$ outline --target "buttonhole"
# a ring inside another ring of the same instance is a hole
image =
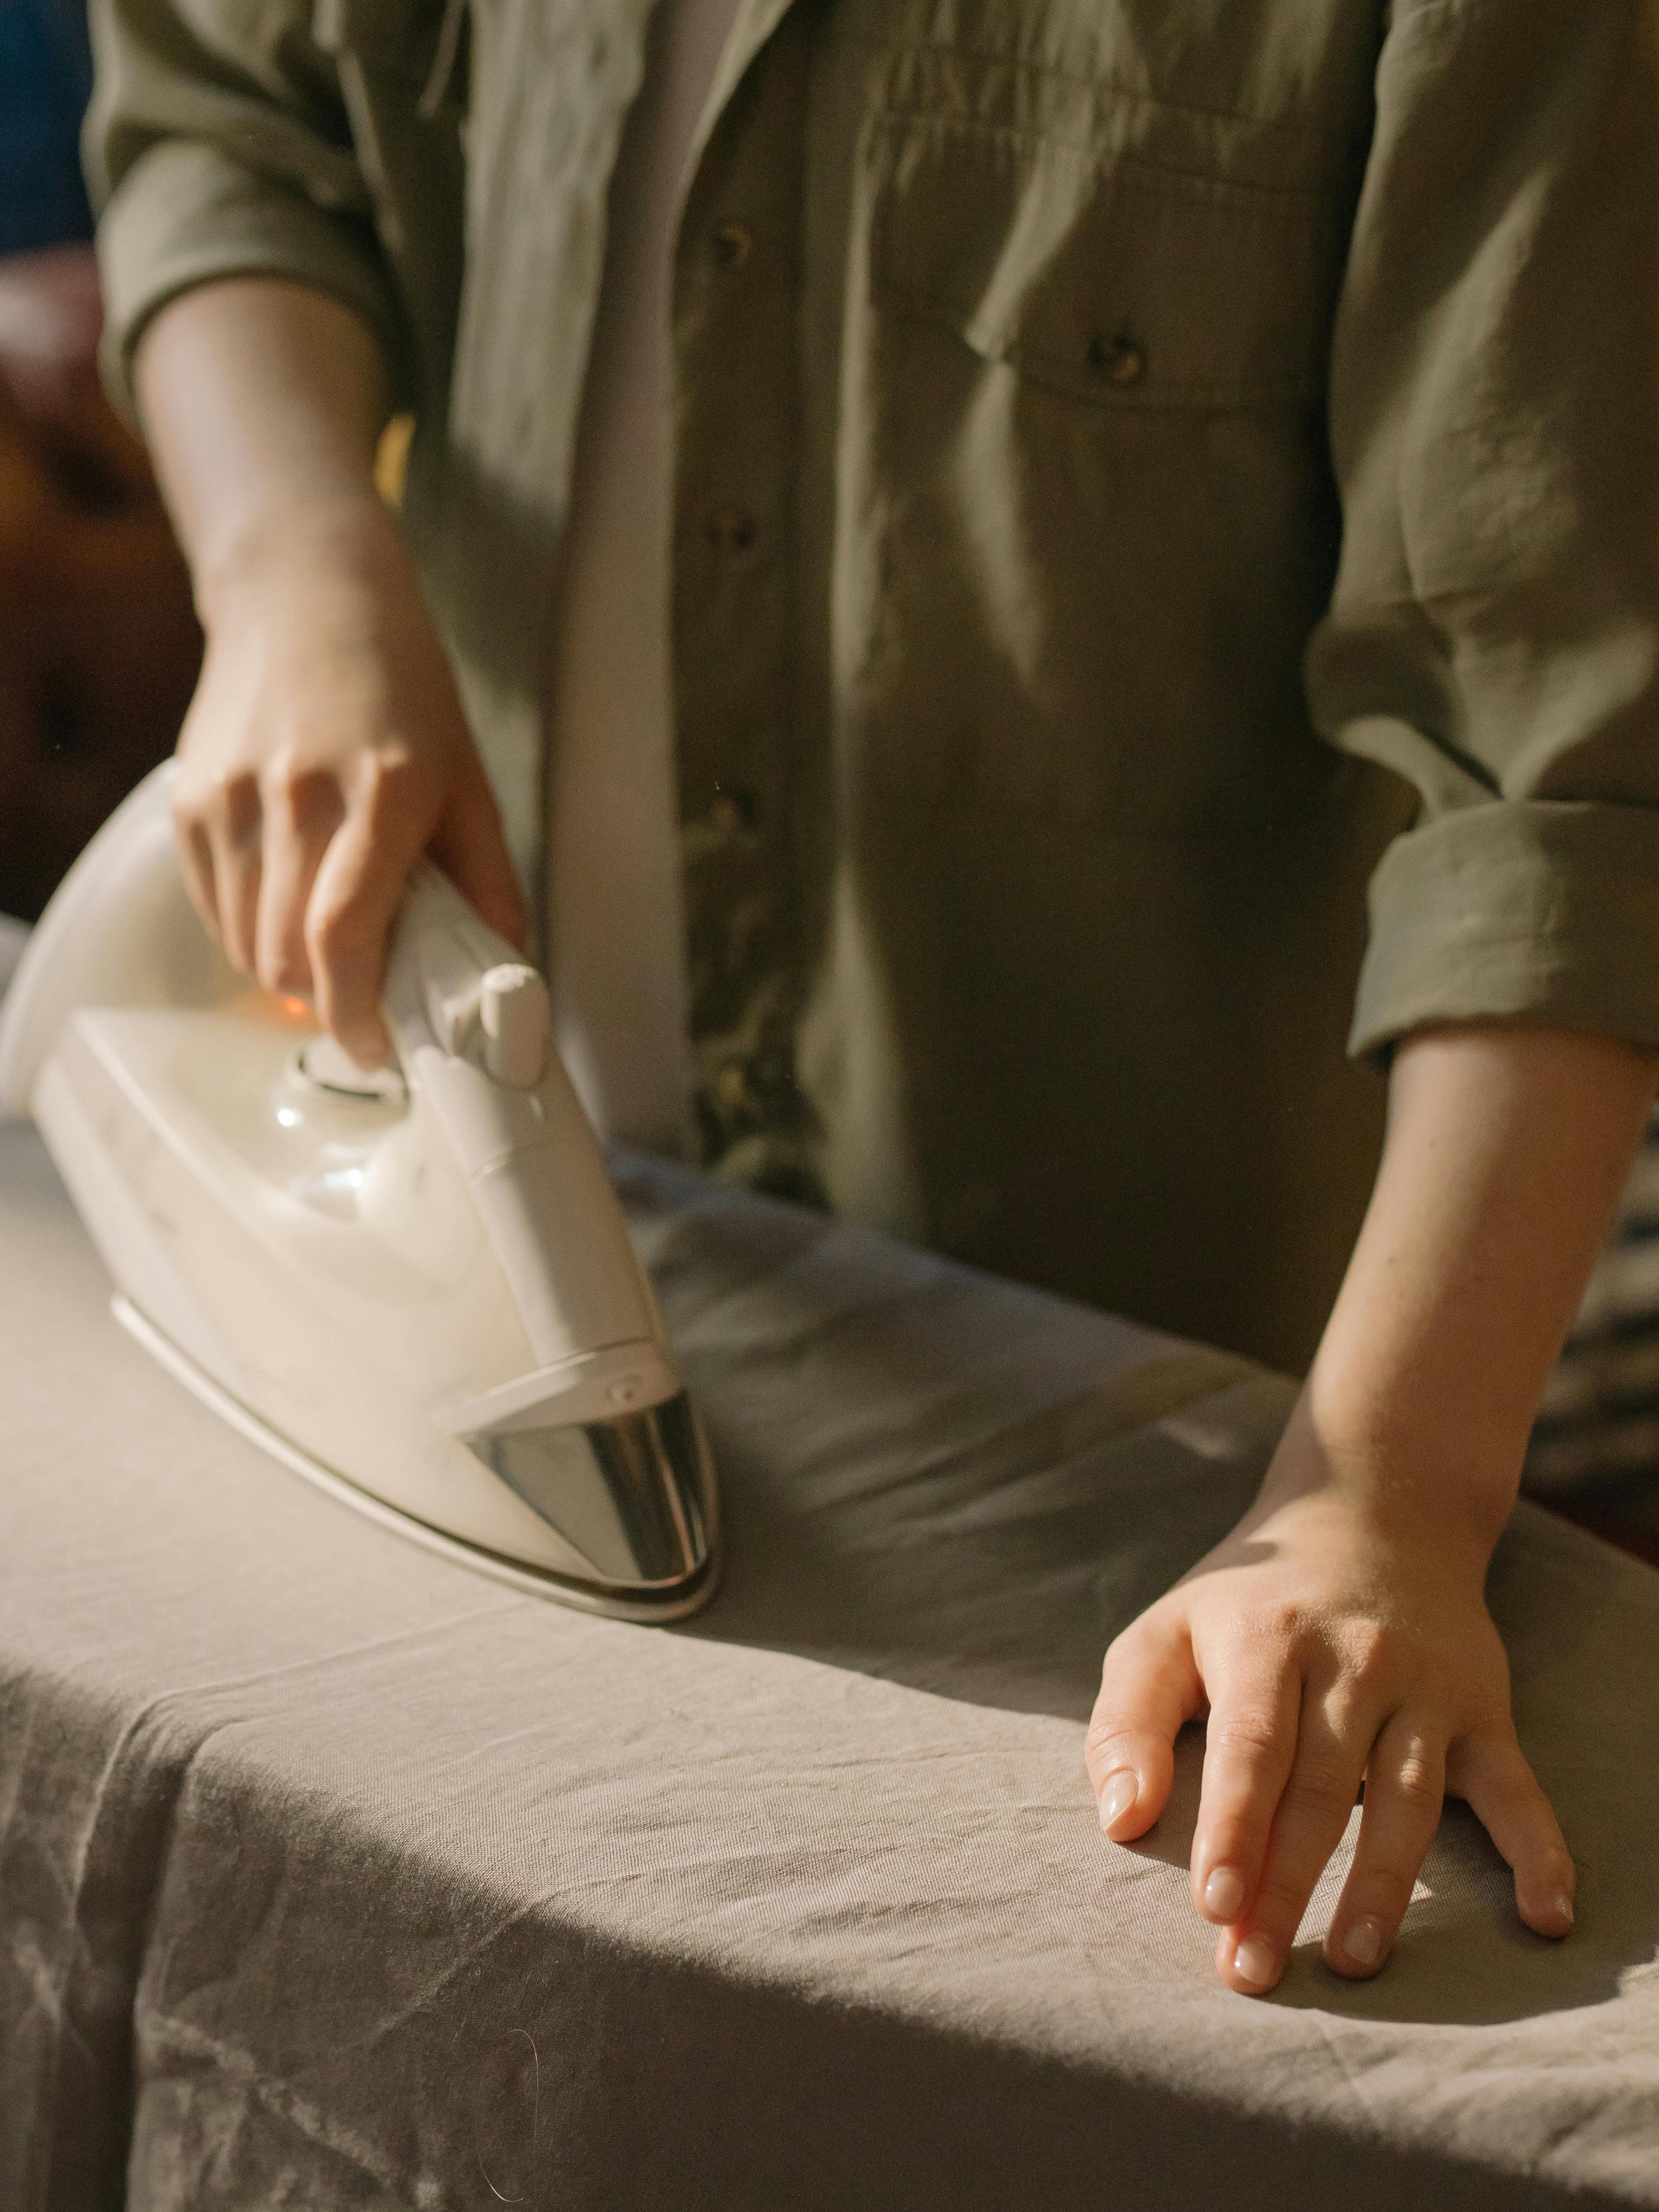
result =
[[[1113,333],[1097,332],[1091,339],[1086,355],[1090,371],[1104,380],[1121,388],[1134,385],[1141,379],[1145,369],[1145,352],[1133,334],[1123,327]]]
[[[719,509],[708,518],[707,527],[708,537],[718,546],[727,550],[745,550],[753,544],[757,533],[754,518],[740,508],[732,507]]]
[[[744,225],[727,220],[719,224],[713,232],[713,246],[716,260],[723,268],[736,269],[744,266],[750,257],[753,248],[753,234]]]

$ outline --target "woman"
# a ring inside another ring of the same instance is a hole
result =
[[[544,905],[566,1042],[612,1131],[674,1142],[689,1078],[705,1162],[1199,1334],[1312,1370],[1251,1516],[1110,1650],[1089,1758],[1106,1833],[1139,1835],[1164,1804],[1177,1727],[1211,1717],[1193,1887],[1232,1987],[1271,1988],[1364,1778],[1364,1823],[1326,1954],[1351,1974],[1382,1963],[1449,1787],[1468,1797],[1513,1866],[1522,1917],[1555,1936],[1571,1924],[1571,1860],[1514,1737],[1503,1656],[1480,1594],[1544,1379],[1575,1309],[1652,1097],[1659,1032],[1659,579],[1653,549],[1659,91],[1644,9],[1627,1],[1276,0],[1220,11],[1202,0],[478,0],[470,11],[368,0],[204,11],[111,0],[95,118],[116,377],[131,376],[196,575],[209,658],[182,745],[179,826],[198,903],[238,963],[317,1005],[362,1059],[386,1049],[374,1000],[386,927],[411,859],[431,849],[498,928],[521,927],[520,876]],[[394,404],[417,418],[403,531],[373,496],[374,441]],[[1351,1048],[1389,1066],[1389,1137],[1373,1193],[1381,1091],[1341,1050],[1370,878],[1372,915]]]

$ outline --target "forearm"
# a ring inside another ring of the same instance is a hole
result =
[[[1612,1218],[1659,1079],[1659,1060],[1617,1040],[1565,1030],[1470,1024],[1419,1032],[1400,1047],[1391,1075],[1388,1139],[1374,1196],[1299,1411],[1314,1453],[1281,1455],[1281,1473],[1323,1464],[1340,1484],[1362,1485],[1374,1509],[1451,1520],[1488,1549],[1512,1506],[1532,1419]]]
[[[283,532],[350,530],[378,518],[373,459],[387,409],[387,379],[375,340],[361,318],[323,293],[284,282],[253,279],[219,282],[182,295],[161,311],[143,334],[134,363],[139,403],[158,475],[202,600],[209,609],[219,585]]]

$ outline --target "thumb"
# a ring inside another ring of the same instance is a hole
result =
[[[528,943],[528,917],[526,902],[506,840],[498,805],[476,756],[451,793],[428,848],[430,856],[451,879],[484,923],[521,951]]]
[[[1115,1641],[1105,1656],[1102,1682],[1085,1742],[1085,1756],[1103,1832],[1115,1842],[1133,1840],[1151,1827],[1164,1810],[1173,1784],[1173,1742],[1182,1726],[1204,1707],[1205,1695],[1184,1616],[1173,1613],[1161,1618],[1144,1616]]]

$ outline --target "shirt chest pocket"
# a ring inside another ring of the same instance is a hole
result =
[[[1260,409],[1306,404],[1322,394],[1347,225],[1343,195],[1242,184],[955,117],[882,117],[871,138],[870,263],[873,290],[884,303],[951,325],[980,356],[1010,365],[1033,381],[1109,409]]]

